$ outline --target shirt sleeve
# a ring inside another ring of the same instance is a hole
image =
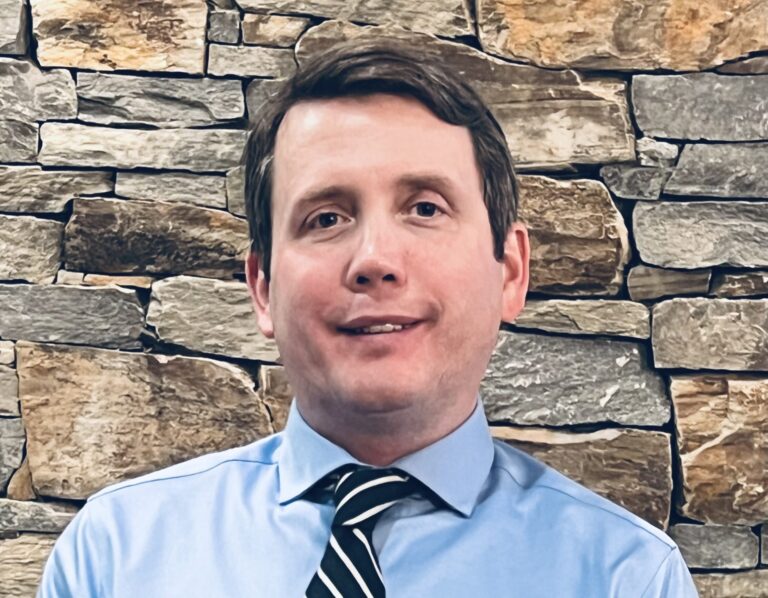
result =
[[[104,577],[112,573],[102,570],[97,560],[99,556],[104,557],[110,547],[104,531],[95,520],[99,504],[88,502],[75,516],[58,538],[45,564],[40,585],[35,598],[95,598],[106,594],[102,591]]]
[[[691,575],[678,547],[674,547],[670,552],[656,572],[649,585],[642,594],[641,598],[700,598]]]

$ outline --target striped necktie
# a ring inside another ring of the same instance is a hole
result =
[[[384,583],[372,542],[373,529],[379,517],[388,509],[417,490],[417,482],[400,470],[358,467],[341,475],[334,488],[335,515],[332,523],[330,539],[318,569],[311,581],[305,594],[306,598],[383,598],[385,594]]]

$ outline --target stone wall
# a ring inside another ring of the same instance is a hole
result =
[[[502,123],[521,177],[521,218],[529,227],[532,245],[531,294],[518,321],[504,325],[481,390],[494,433],[666,530],[678,541],[703,597],[758,597],[768,592],[768,472],[768,33],[768,0],[589,0],[553,3],[547,0],[380,2],[333,0],[179,0],[136,3],[130,0],[0,0],[0,485],[0,596],[31,596],[52,543],[88,495],[106,485],[205,453],[247,443],[282,428],[290,395],[275,345],[257,332],[242,272],[248,240],[239,164],[246,128],[279,79],[334,40],[389,35],[413,44],[475,85]]]

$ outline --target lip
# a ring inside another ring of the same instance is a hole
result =
[[[375,316],[369,315],[356,317],[337,327],[344,332],[348,332],[354,329],[386,324],[411,325],[421,323],[422,319],[410,316],[400,315],[379,315]]]

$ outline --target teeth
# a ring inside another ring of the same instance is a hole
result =
[[[397,331],[401,330],[405,328],[409,327],[409,325],[400,325],[387,323],[383,325],[376,325],[368,327],[358,328],[353,331],[358,334],[363,333],[369,334],[374,333],[381,333]]]

